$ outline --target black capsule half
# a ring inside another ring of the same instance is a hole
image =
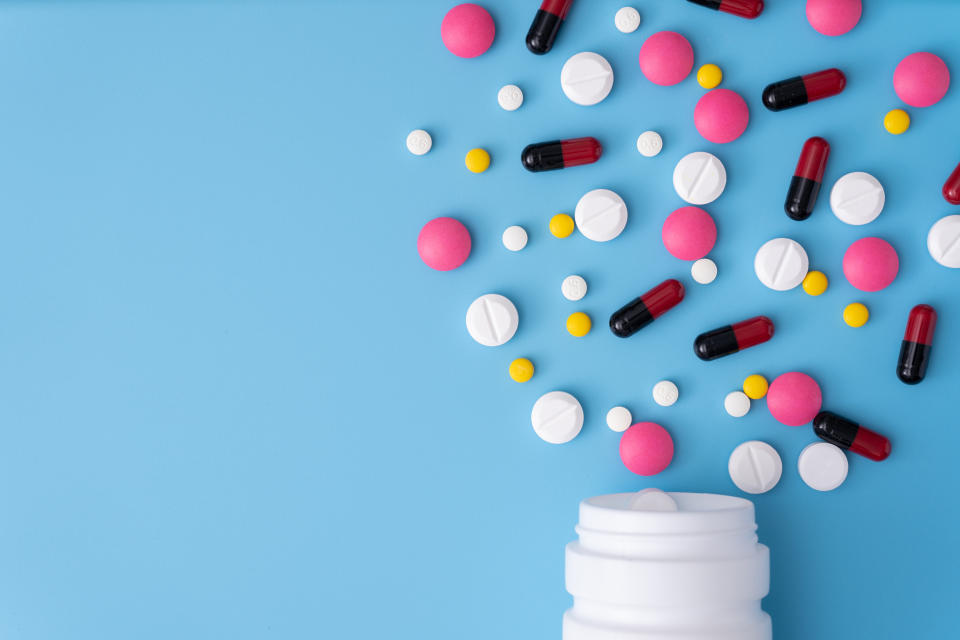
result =
[[[531,52],[540,55],[547,53],[552,47],[560,27],[573,0],[544,0],[540,8],[537,12],[526,37],[526,45]]]

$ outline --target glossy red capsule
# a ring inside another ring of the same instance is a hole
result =
[[[912,308],[909,315],[904,337],[901,347],[897,368],[897,377],[906,384],[916,384],[922,381],[925,376],[930,356],[934,331],[937,319],[936,311],[930,305],[922,304]]]
[[[757,316],[738,323],[722,327],[699,335],[694,341],[694,351],[701,360],[711,360],[735,353],[770,340],[774,333],[774,323],[765,316]]]
[[[790,184],[784,207],[787,214],[791,219],[801,221],[806,219],[812,214],[822,181],[830,151],[830,147],[827,141],[819,137],[811,137],[804,143],[797,166]]]
[[[750,19],[756,18],[762,13],[764,6],[764,0],[687,0],[698,5],[734,15]]]
[[[881,461],[887,458],[891,451],[891,443],[886,437],[843,417],[828,411],[822,411],[813,418],[813,430],[818,437],[839,447],[875,461]]]
[[[551,49],[560,27],[568,12],[573,0],[543,0],[540,8],[537,12],[526,37],[526,45],[531,52],[540,55],[544,54]]]
[[[944,185],[942,191],[944,198],[951,204],[956,205],[960,205],[960,165],[959,163],[950,175]]]
[[[762,98],[765,106],[772,111],[777,111],[802,105],[841,93],[845,87],[846,82],[845,75],[838,69],[833,68],[801,76],[798,76],[768,85],[764,90]]]
[[[613,333],[620,337],[628,337],[647,325],[683,300],[685,292],[682,283],[674,279],[668,279],[641,296],[636,298],[614,313],[610,318],[609,325]]]
[[[602,154],[602,145],[594,137],[582,137],[573,139],[552,141],[532,144],[524,148],[521,154],[521,160],[524,167],[528,170],[534,172],[553,170],[592,163],[597,161]]]

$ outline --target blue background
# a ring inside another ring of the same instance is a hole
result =
[[[960,273],[936,265],[924,248],[929,225],[950,212],[939,188],[960,157],[960,89],[928,109],[909,109],[914,124],[894,138],[881,128],[884,112],[900,105],[890,82],[896,62],[915,50],[935,51],[960,74],[959,4],[869,0],[857,29],[836,39],[812,31],[799,0],[771,0],[761,18],[751,22],[678,1],[637,1],[645,22],[634,35],[616,32],[612,19],[623,0],[576,2],[552,52],[536,58],[522,44],[537,2],[485,0],[498,25],[494,47],[479,59],[460,60],[443,49],[438,26],[451,2],[262,2],[8,2],[0,9],[0,428],[0,634],[5,638],[558,638],[564,608],[563,545],[572,538],[580,498],[646,487],[739,494],[727,475],[727,455],[739,442],[756,438],[773,443],[784,459],[784,476],[774,491],[756,498],[760,539],[772,548],[772,591],[764,602],[780,639],[954,636],[958,590],[956,401]],[[814,434],[774,422],[762,400],[740,421],[725,415],[721,400],[751,372],[773,377],[787,370],[807,371],[822,384],[825,407],[870,425],[893,439],[893,456],[879,464],[851,455],[848,482],[830,494],[807,489],[796,472],[796,457]],[[656,87],[641,76],[635,58],[644,38],[662,28],[679,30],[692,41],[698,66],[713,61],[750,104],[751,122],[743,138],[727,145],[710,145],[692,127],[693,107],[703,92],[692,75],[677,87]],[[660,225],[682,203],[670,185],[675,161],[694,149],[714,152],[728,167],[728,189],[709,209],[718,223],[718,281],[703,287],[660,244]],[[675,461],[657,478],[635,477],[623,467],[603,415],[616,403],[667,427],[676,441]],[[831,286],[821,297],[765,289],[752,273],[754,251],[779,234],[800,240]],[[547,234],[548,219],[600,186],[620,192],[631,212],[625,233],[607,245]],[[900,251],[901,275],[882,293],[859,293],[842,278],[841,257],[851,241],[871,234],[887,238]],[[816,134],[833,145],[822,195],[812,219],[796,224],[783,214],[782,203],[802,142]],[[928,378],[916,388],[900,384],[893,373],[908,309],[920,301],[935,305],[941,317]],[[766,83],[835,65],[847,72],[848,88],[839,96],[780,114],[763,110],[758,98]],[[689,290],[681,306],[625,342],[605,329],[610,312],[667,277],[679,277]],[[827,191],[840,174],[868,170],[884,183],[888,204],[879,219],[863,229],[842,224],[829,211]],[[473,233],[474,251],[462,268],[443,274],[424,267],[414,247],[421,224],[441,214],[460,217]],[[695,359],[690,342],[699,332],[760,313],[773,317],[778,334],[764,346],[709,364]],[[546,174],[527,174],[517,156],[527,142],[582,135],[598,136],[606,151],[595,165]],[[563,97],[557,78],[565,58],[581,50],[599,51],[615,69],[614,91],[597,107],[578,107]],[[464,331],[464,312],[474,297],[495,290],[516,301],[521,329],[505,347],[481,348]],[[581,435],[566,446],[547,445],[534,435],[528,417],[536,397],[555,388],[575,393],[587,420]],[[682,398],[670,409],[654,405],[649,390],[662,377],[678,382]],[[651,160],[635,152],[636,136],[649,128],[663,133],[665,151]],[[587,277],[590,293],[578,304],[561,298],[560,281],[571,272]],[[499,235],[510,223],[526,226],[531,243],[517,255],[503,249]],[[596,328],[582,340],[567,335],[564,318],[576,309],[591,313]],[[525,105],[512,114],[497,107],[496,90],[509,82],[523,87]],[[422,158],[405,151],[405,135],[420,126],[433,133],[434,149]],[[491,170],[474,176],[462,166],[465,152],[478,145],[492,152]],[[860,330],[842,324],[842,309],[853,300],[867,303],[872,319]],[[534,380],[519,386],[507,377],[507,364],[521,355],[537,364]]]

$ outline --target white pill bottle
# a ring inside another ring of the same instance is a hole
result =
[[[753,503],[746,499],[713,494],[667,493],[652,488],[640,492],[603,495],[584,500],[579,507],[578,539],[566,546],[566,589],[574,597],[574,605],[563,616],[563,640],[770,640],[772,636],[771,617],[761,609],[761,600],[769,591],[769,548],[758,543]]]

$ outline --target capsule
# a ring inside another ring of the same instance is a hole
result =
[[[841,93],[845,87],[846,81],[844,74],[838,69],[833,68],[801,76],[798,76],[768,85],[764,90],[762,99],[765,106],[772,111],[777,111],[802,105]]]
[[[774,335],[774,326],[772,321],[765,316],[757,316],[732,325],[728,325],[699,335],[694,341],[694,351],[699,358],[706,361],[713,360],[748,348],[768,341]]]
[[[678,304],[684,297],[684,287],[680,282],[674,279],[668,279],[641,296],[633,300],[614,313],[611,317],[609,323],[611,330],[615,335],[625,338],[630,336]]]
[[[944,185],[942,191],[944,198],[951,204],[956,205],[960,205],[960,165],[959,163],[950,175]]]
[[[540,8],[537,12],[526,37],[526,45],[531,52],[540,55],[544,54],[551,49],[559,29],[568,12],[573,0],[543,0]]]
[[[784,207],[786,213],[791,219],[799,221],[807,219],[812,213],[820,188],[830,150],[829,142],[819,137],[811,137],[804,143],[797,166],[790,184]]]
[[[891,443],[886,437],[829,411],[822,411],[813,418],[813,430],[818,437],[839,447],[875,461],[882,461],[890,455],[891,449]]]
[[[763,0],[688,0],[689,2],[712,9],[717,10],[738,16],[750,19],[754,19],[762,13],[764,6]]]
[[[897,377],[906,384],[916,384],[924,379],[929,361],[934,331],[936,325],[937,315],[935,311],[930,305],[921,304],[912,308],[909,315],[904,338],[902,342],[897,368]]]
[[[546,171],[593,163],[597,161],[602,153],[602,146],[594,137],[582,137],[573,139],[552,141],[532,144],[524,148],[521,155],[521,160],[524,167],[531,172]]]

